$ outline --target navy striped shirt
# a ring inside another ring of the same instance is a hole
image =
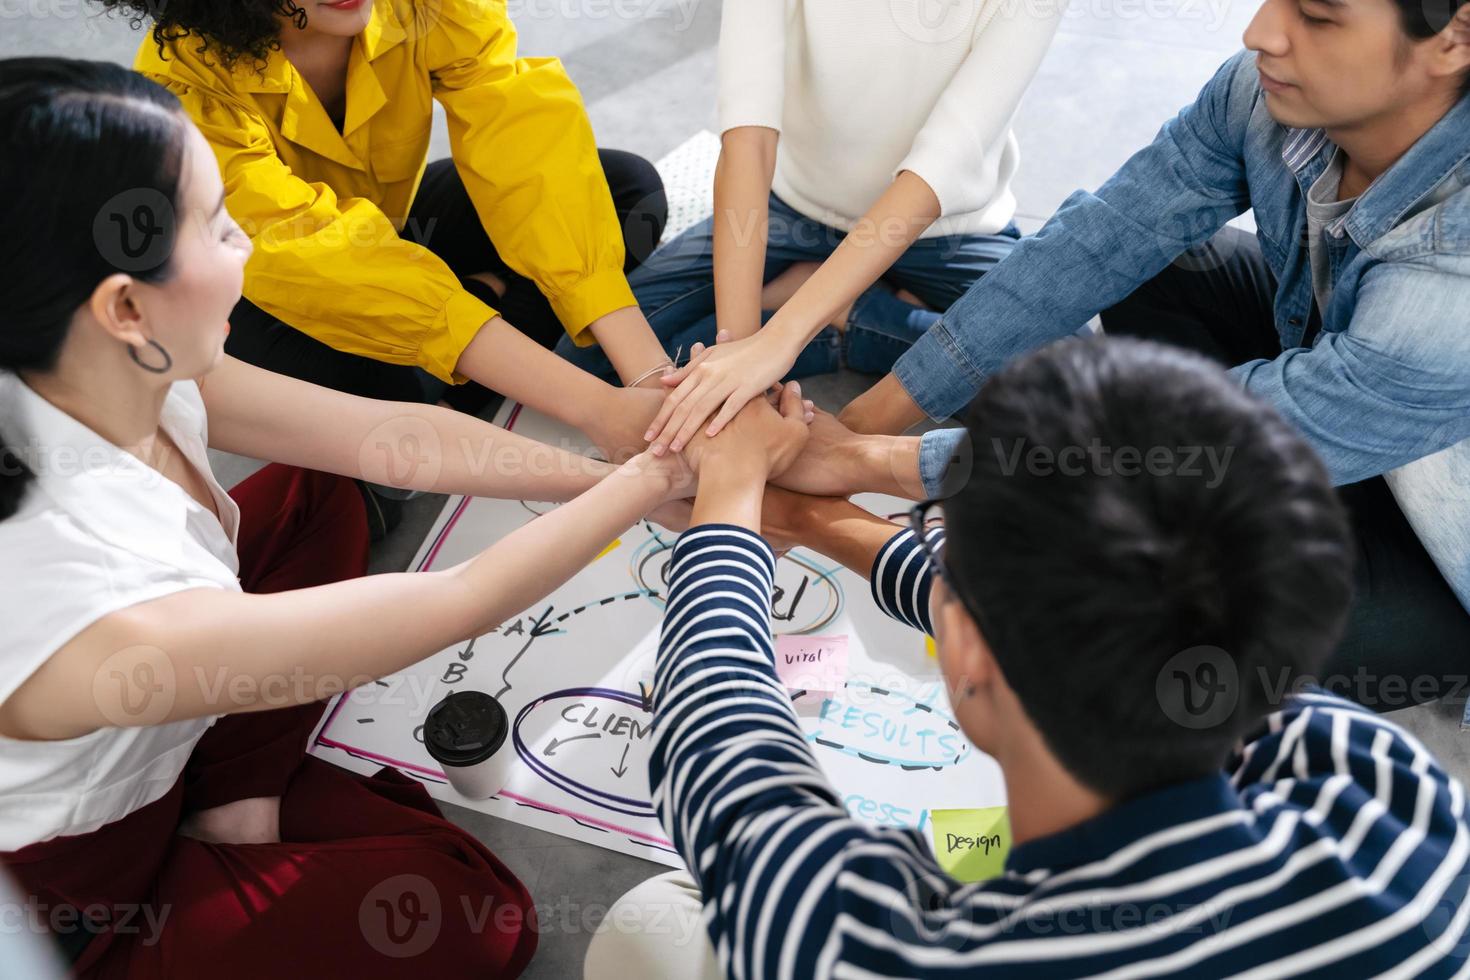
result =
[[[1240,750],[1225,772],[1129,800],[1072,829],[1014,847],[1002,877],[978,884],[961,884],[942,872],[919,831],[871,825],[852,818],[820,769],[774,670],[770,616],[774,557],[762,538],[740,528],[707,524],[684,533],[676,546],[654,690],[655,733],[650,773],[657,812],[702,890],[709,931],[724,971],[733,978],[1239,975],[1268,978],[1295,975],[1442,977],[1466,975],[1470,834],[1465,823],[1463,791],[1414,737],[1366,710],[1326,694],[1308,693],[1288,700]],[[888,542],[874,565],[873,596],[886,613],[927,632],[930,571],[911,531]]]

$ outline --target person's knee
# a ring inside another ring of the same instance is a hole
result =
[[[714,980],[721,975],[704,926],[700,895],[684,871],[655,876],[632,889],[611,907],[593,937],[584,962],[584,980],[624,980],[631,976],[653,980]]]

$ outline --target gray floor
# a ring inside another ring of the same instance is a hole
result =
[[[1017,114],[1016,128],[1024,156],[1016,184],[1023,230],[1034,230],[1075,187],[1095,187],[1194,93],[1234,49],[1257,4],[1240,0],[1074,0],[1051,51]],[[524,54],[561,56],[582,90],[601,143],[658,158],[701,129],[714,127],[715,55],[721,0],[512,0]],[[491,845],[529,886],[543,915],[544,939],[528,976],[564,979],[578,975],[585,943],[609,902],[660,867],[454,807],[450,815]],[[83,0],[32,0],[0,6],[0,57],[46,53],[130,61],[139,36],[120,20],[96,16]],[[1413,730],[1462,780],[1470,775],[1470,740],[1457,731],[1462,702],[1407,709],[1392,716]],[[374,553],[374,571],[403,569],[416,549],[443,500],[427,498],[412,502],[405,524]],[[866,382],[855,376],[841,376],[807,386],[823,405],[838,408]],[[239,478],[253,467],[248,460],[220,459],[221,476]],[[432,156],[446,155],[448,145],[440,126]]]

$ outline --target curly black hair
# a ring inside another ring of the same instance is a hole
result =
[[[200,54],[217,56],[227,69],[242,59],[248,59],[262,69],[271,51],[279,47],[280,17],[291,19],[298,28],[306,25],[306,11],[291,0],[233,0],[225,4],[213,0],[95,0],[104,7],[130,15],[130,24],[139,30],[147,18],[153,21],[152,35],[162,56],[168,43],[194,35],[201,39]]]

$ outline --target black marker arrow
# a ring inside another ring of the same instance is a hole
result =
[[[619,766],[611,769],[619,779],[626,774],[626,758],[630,744],[625,744],[622,756],[620,760]]]
[[[544,751],[544,756],[552,756],[558,747],[572,741],[593,738],[591,739],[600,738],[601,733],[584,734],[563,739],[552,738]]]

